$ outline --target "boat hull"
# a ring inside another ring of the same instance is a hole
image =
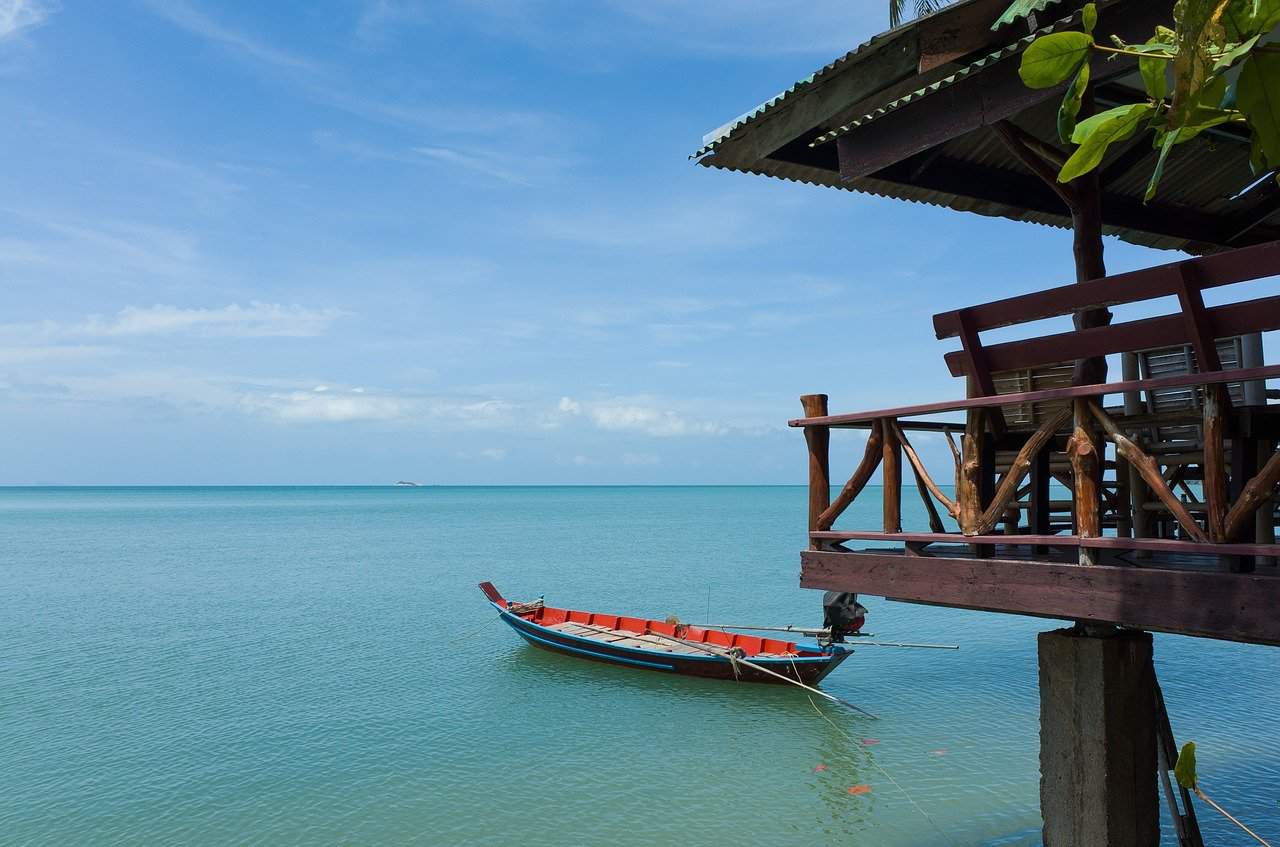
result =
[[[572,657],[638,669],[717,679],[779,684],[786,681],[713,653],[698,655],[616,646],[600,640],[584,638],[541,625],[510,613],[495,603],[502,620],[532,646]],[[789,679],[813,686],[837,667],[852,653],[848,650],[834,646],[821,654],[790,657],[751,657],[746,660]]]

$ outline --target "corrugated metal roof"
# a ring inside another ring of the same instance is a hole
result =
[[[689,159],[698,159],[713,151],[733,134],[769,113],[789,99],[818,83],[847,64],[898,33],[903,29],[915,26],[913,22],[903,27],[876,35],[849,52],[795,83],[785,90],[738,117],[704,135],[702,147],[690,155]]]
[[[821,135],[810,143],[811,147],[826,143],[874,121],[897,109],[942,90],[1007,58],[1022,53],[1037,37],[1068,27],[1079,18],[1077,13],[1043,27],[991,53],[945,77],[883,104],[871,112]]]
[[[962,179],[942,179],[958,166],[968,168],[981,179],[1026,178],[1029,173],[989,128],[977,128],[935,146],[911,173],[888,170],[866,177],[842,179],[834,146],[825,143],[1015,58],[1038,34],[1074,25],[1080,14],[1075,11],[1030,35],[1013,41],[958,69],[953,66],[934,68],[935,78],[911,72],[879,73],[882,58],[903,58],[887,37],[916,38],[908,27],[876,37],[722,130],[694,156],[705,166],[854,191],[990,216],[1065,228],[1072,226],[1067,210],[1036,196],[966,189]],[[1131,210],[1117,218],[1127,225],[1106,227],[1105,231],[1133,244],[1198,253],[1215,252],[1227,244],[1248,243],[1280,237],[1280,227],[1263,224],[1245,233],[1250,221],[1280,208],[1275,196],[1253,191],[1244,207],[1233,199],[1255,180],[1249,165],[1247,144],[1206,134],[1178,148],[1165,167],[1160,193],[1149,218],[1139,212],[1155,154],[1120,173],[1108,173],[1107,194]],[[1057,98],[1050,97],[1018,114],[1017,123],[1036,138],[1056,138]],[[1115,145],[1101,166],[1104,171],[1133,145]],[[1105,7],[1131,5],[1145,12],[1144,0],[1101,0]],[[1131,78],[1111,81],[1141,97],[1141,83]],[[850,82],[861,83],[861,93],[852,96]],[[1127,103],[1130,95],[1123,91],[1112,95]],[[779,106],[794,97],[796,103]]]
[[[992,26],[993,30],[1025,18],[1035,13],[1044,11],[1048,6],[1057,4],[1061,0],[1016,0]]]

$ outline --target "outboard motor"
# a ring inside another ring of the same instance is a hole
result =
[[[843,642],[846,636],[855,636],[863,625],[868,610],[857,602],[857,593],[828,591],[823,596],[824,620],[823,626],[830,631],[830,642],[835,643]]]

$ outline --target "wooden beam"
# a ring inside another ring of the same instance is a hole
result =
[[[905,158],[972,131],[1018,115],[1042,102],[1060,99],[1066,84],[1044,89],[1028,89],[1019,76],[1020,55],[1013,53],[926,96],[921,96],[836,139],[840,160],[841,176],[847,180],[868,176]],[[1156,25],[1169,23],[1169,11],[1152,4],[1127,4],[1101,8],[1098,23],[1099,32],[1114,33],[1127,41],[1140,42],[1148,38]],[[1113,62],[1098,54],[1091,61],[1095,84],[1130,73],[1137,63],[1124,56]]]
[[[1057,180],[1057,175],[1065,160],[1060,151],[1055,151],[1060,155],[1049,157],[1042,148],[1043,143],[1006,119],[992,124],[992,129],[1010,153],[1046,185],[1057,194],[1064,204],[1069,209],[1076,205],[1079,200],[1071,183],[1062,183]]]
[[[810,551],[801,554],[801,587],[845,591],[944,606],[1109,624],[1243,642],[1280,645],[1280,618],[1273,611],[1280,606],[1280,578],[1253,575],[1127,567],[1087,566],[996,559],[918,558],[882,551],[832,553]]]
[[[870,431],[863,456],[859,464],[834,501],[817,517],[816,528],[820,530],[829,529],[839,517],[855,499],[865,486],[881,461],[881,447],[883,439],[883,425],[877,420]]]
[[[945,533],[946,529],[921,475],[921,471],[913,462],[912,469],[918,494],[926,511],[931,532]]]
[[[977,535],[977,526],[982,513],[981,496],[981,441],[985,432],[986,409],[978,408],[969,410],[966,422],[966,431],[961,443],[962,461],[956,486],[958,515],[958,520],[961,531],[966,535]]]
[[[902,474],[901,460],[902,454],[892,419],[885,419],[882,423],[883,442],[882,449],[882,474],[883,520],[884,531],[888,533],[901,532],[901,496]]]
[[[914,164],[909,160],[864,177],[873,184],[877,181],[913,189],[931,191],[1009,207],[1020,212],[1033,212],[1061,220],[1063,225],[1069,225],[1071,218],[1060,197],[1036,177],[1011,168],[972,163],[950,156],[942,156],[929,168],[913,178],[908,169]],[[1228,239],[1235,236],[1239,228],[1233,221],[1198,209],[1166,202],[1141,203],[1141,199],[1109,192],[1102,199],[1102,226],[1118,230],[1128,230],[1184,240],[1192,243],[1232,246]],[[1242,239],[1245,243],[1252,244],[1275,240],[1277,236],[1274,226],[1259,226]],[[850,187],[859,187],[856,181]]]
[[[996,526],[1008,505],[1015,497],[1022,480],[1031,470],[1035,460],[1040,454],[1044,446],[1057,430],[1072,415],[1069,409],[1063,409],[1048,419],[1031,435],[1015,457],[998,486],[992,502],[983,513],[975,529],[977,535],[987,534]]]
[[[840,426],[861,423],[878,418],[983,408],[1085,397],[1098,397],[1130,391],[1149,391],[1162,388],[1280,378],[1280,364],[1255,368],[1246,368],[1206,373],[1179,374],[1170,376],[1093,385],[1069,386],[985,397],[976,397],[870,411],[831,415],[820,418],[804,418],[791,420],[788,425],[795,427],[814,425]]]
[[[1226,412],[1230,407],[1230,399],[1225,387],[1221,385],[1206,386],[1205,395],[1203,434],[1204,438],[1203,487],[1205,501],[1207,508],[1207,525],[1210,538],[1218,542],[1230,540],[1225,533],[1225,521],[1229,503],[1225,446]],[[1241,445],[1236,444],[1237,453]]]
[[[972,378],[977,389],[984,397],[996,394],[990,370],[978,332],[962,309],[956,316],[960,327],[959,334],[962,345],[962,351],[968,364],[965,373]]]
[[[1099,504],[1100,451],[1094,435],[1088,400],[1081,398],[1073,401],[1073,433],[1067,445],[1067,453],[1071,461],[1073,490],[1073,511],[1075,526],[1075,534],[1083,538],[1093,538],[1101,535]],[[1093,553],[1087,548],[1081,548],[1080,564],[1094,565]]]
[[[1280,483],[1280,450],[1271,456],[1264,466],[1243,488],[1241,494],[1224,519],[1224,535],[1228,538],[1237,538],[1250,518],[1263,503],[1270,503],[1276,486]],[[1276,555],[1270,553],[1261,555]]]
[[[1074,359],[1194,342],[1182,314],[1172,314],[986,346],[984,350],[987,368],[994,372],[1014,370]],[[1280,328],[1280,295],[1208,308],[1205,315],[1212,324],[1214,337],[1221,338],[1253,332],[1269,331]],[[963,351],[946,353],[944,358],[953,376],[966,376],[968,357]],[[1214,370],[1203,368],[1202,373]]]
[[[839,541],[870,541],[895,544],[945,544],[960,549],[957,545],[1046,546],[1068,549],[1085,548],[1095,550],[1125,551],[1138,550],[1190,556],[1252,555],[1267,556],[1280,554],[1280,547],[1274,544],[1246,543],[1217,544],[1176,539],[1133,539],[1110,536],[1083,538],[1073,535],[1037,534],[965,536],[953,533],[904,532],[890,535],[877,530],[830,530],[810,533],[813,539],[826,542]]]
[[[959,513],[956,503],[945,495],[931,477],[897,421],[888,418],[891,422],[896,438],[901,445],[913,469],[918,484],[922,486],[940,502],[951,516],[957,517]]]
[[[830,430],[828,426],[814,425],[805,428],[805,437],[808,448],[809,460],[809,526],[811,531],[822,528],[819,523],[820,517],[830,505],[829,443]],[[801,396],[802,407],[807,417],[824,417],[828,410],[828,397],[824,394],[815,394]]]
[[[934,315],[933,324],[938,340],[959,336],[961,330],[959,314],[965,312],[975,330],[984,331],[1071,313],[1082,309],[1113,306],[1177,294],[1180,286],[1185,282],[1193,285],[1200,291],[1266,277],[1280,272],[1280,242],[1273,242],[1180,261],[1115,275],[1092,281],[1065,285]],[[1183,273],[1186,266],[1194,266],[1194,274]]]
[[[1117,452],[1136,468],[1149,488],[1169,510],[1186,532],[1196,541],[1207,542],[1209,538],[1184,505],[1173,493],[1163,476],[1157,463],[1121,432],[1113,420],[1095,402],[1087,401],[1090,411],[1102,426],[1108,437],[1116,446]]]
[[[1208,315],[1201,293],[1201,286],[1198,279],[1198,266],[1191,262],[1179,266],[1176,289],[1186,333],[1196,353],[1199,372],[1222,370],[1222,366],[1215,342],[1215,332],[1213,322]],[[1280,314],[1280,305],[1276,310]]]

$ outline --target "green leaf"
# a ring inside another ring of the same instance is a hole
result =
[[[1261,34],[1255,34],[1250,38],[1238,44],[1228,45],[1229,49],[1215,61],[1213,71],[1217,73],[1225,70],[1251,51],[1261,37]]]
[[[1246,117],[1253,132],[1256,151],[1261,153],[1266,168],[1280,166],[1280,54],[1270,53],[1254,53],[1242,65],[1236,91],[1237,106]]]
[[[1188,742],[1182,748],[1174,768],[1175,777],[1180,786],[1189,789],[1193,789],[1197,782],[1195,750],[1196,746],[1194,742]]]
[[[1114,118],[1127,115],[1140,106],[1147,107],[1148,111],[1154,111],[1149,104],[1130,104],[1113,108],[1093,115],[1078,123],[1071,139],[1073,143],[1080,144],[1102,124]]]
[[[1163,59],[1149,58],[1140,58],[1138,61],[1139,69],[1148,96],[1155,100],[1163,100],[1168,92],[1168,78],[1169,62]]]
[[[1230,122],[1234,117],[1233,113],[1210,109],[1197,109],[1190,117],[1191,122],[1179,128],[1176,144],[1182,144],[1187,142],[1209,128]]]
[[[1160,153],[1144,196],[1144,204],[1152,199],[1155,195],[1162,176],[1164,165],[1167,157],[1172,148],[1179,142],[1180,129],[1176,129],[1165,134],[1160,147]]]
[[[1191,106],[1191,112],[1193,113],[1199,110],[1210,109],[1216,110],[1222,108],[1227,95],[1228,83],[1226,74],[1215,77],[1203,86],[1197,93],[1194,101]],[[1185,119],[1189,123],[1193,120],[1189,114]]]
[[[1063,166],[1058,176],[1058,182],[1068,182],[1096,168],[1103,159],[1110,144],[1129,138],[1143,121],[1155,112],[1155,106],[1149,103],[1141,103],[1110,110],[1078,124],[1072,138],[1080,145]],[[1095,122],[1094,118],[1106,118]]]
[[[1097,19],[1097,11],[1095,3],[1088,3],[1083,7],[1082,14],[1082,25],[1085,33],[1092,34],[1096,25]]]
[[[1090,79],[1090,64],[1086,62],[1081,64],[1075,78],[1068,87],[1058,113],[1057,126],[1060,139],[1064,142],[1070,142],[1082,104],[1083,98]]]
[[[1035,40],[1023,53],[1019,73],[1023,81],[1028,87],[1035,89],[1052,87],[1068,79],[1088,57],[1090,48],[1094,41],[1091,35],[1080,32],[1060,32],[1043,36]]]

